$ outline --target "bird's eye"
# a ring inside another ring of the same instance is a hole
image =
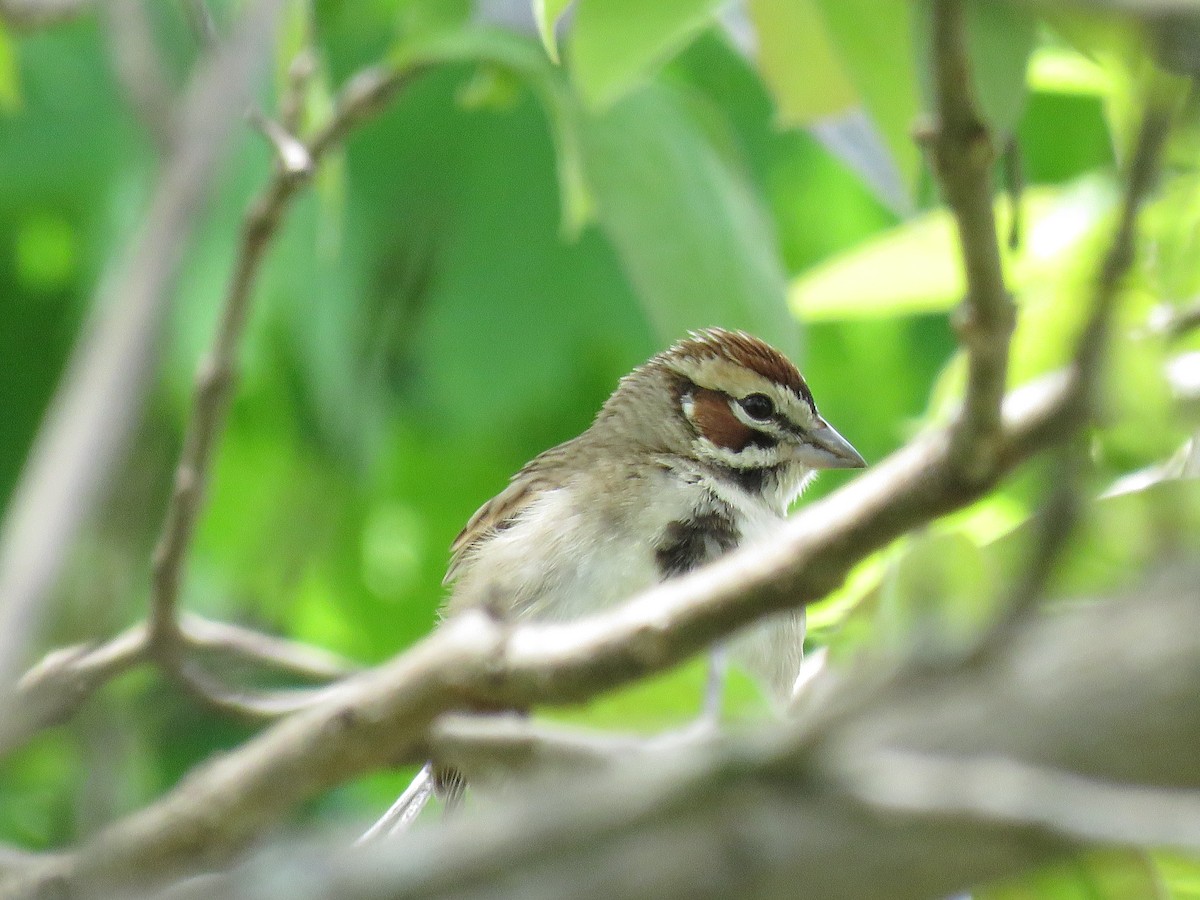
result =
[[[755,393],[747,396],[740,401],[741,405],[747,414],[757,420],[767,420],[774,414],[774,405],[769,397],[761,393]]]

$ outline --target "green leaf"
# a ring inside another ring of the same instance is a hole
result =
[[[441,35],[450,35],[465,28],[472,14],[473,4],[468,0],[405,0],[400,4],[397,16],[397,32],[411,39]]]
[[[551,60],[556,64],[560,62],[556,31],[556,25],[572,0],[533,0],[532,4],[533,12],[542,43]]]
[[[1030,9],[1015,4],[997,3],[992,0],[969,0],[966,7],[967,44],[977,96],[985,118],[997,134],[1007,136],[1014,130],[1022,114],[1026,97],[1026,69],[1036,41],[1036,17]]]
[[[21,96],[17,47],[3,24],[0,22],[0,112],[16,113],[21,107]]]
[[[615,248],[625,271],[643,302],[648,317],[662,342],[674,340],[689,329],[713,325],[748,329],[794,354],[799,330],[786,312],[784,276],[766,214],[750,184],[717,153],[670,89],[650,84],[586,125],[584,146],[588,180],[594,193],[599,222]]]
[[[911,131],[920,109],[913,35],[914,24],[911,4],[902,0],[816,0],[843,66],[889,151],[910,192],[915,193],[921,167],[921,153],[912,137]]]
[[[613,104],[677,51],[681,49],[710,21],[722,0],[579,0],[570,36],[570,65],[572,77],[585,100],[595,109],[603,109]]]
[[[806,125],[817,119],[845,112],[858,104],[858,95],[843,66],[836,48],[831,41],[823,16],[812,0],[749,0],[749,14],[756,31],[758,46],[757,60],[762,77],[774,96],[778,124],[785,127]]]
[[[1090,503],[1047,592],[1049,598],[1071,598],[1107,592],[1125,585],[1163,559],[1164,554],[1188,558],[1200,551],[1200,478],[1157,478],[1148,472],[1119,484],[1119,493],[1109,493]],[[1020,571],[1034,552],[1031,542],[1037,539],[1037,523],[1032,519],[985,548],[985,552],[1006,572]]]
[[[880,622],[884,635],[891,638],[897,646],[905,646],[915,637],[918,641],[940,645],[950,642],[961,643],[981,627],[989,614],[994,597],[989,587],[995,583],[995,573],[974,541],[963,532],[938,528],[909,537],[884,586],[880,606]]]
[[[580,115],[573,97],[559,72],[533,44],[511,33],[493,29],[461,29],[456,31],[419,37],[401,42],[392,52],[393,64],[400,67],[451,62],[477,62],[505,69],[522,80],[537,96],[548,119],[555,148],[560,194],[562,231],[568,237],[576,237],[592,215],[593,200],[585,179],[580,131]]]

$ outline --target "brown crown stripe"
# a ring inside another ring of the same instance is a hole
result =
[[[806,383],[797,368],[787,357],[770,345],[744,332],[732,332],[714,328],[694,333],[691,337],[679,342],[667,351],[667,356],[700,359],[722,358],[751,369],[769,380],[788,387],[815,409],[814,399]]]

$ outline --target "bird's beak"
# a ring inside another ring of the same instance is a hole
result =
[[[799,461],[814,469],[828,469],[861,468],[867,465],[866,461],[851,444],[823,419],[819,419],[819,426],[807,431],[796,455]]]

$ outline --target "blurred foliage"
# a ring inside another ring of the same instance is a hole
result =
[[[531,456],[583,430],[622,374],[694,326],[747,327],[796,354],[827,417],[874,461],[923,428],[946,420],[962,383],[948,315],[963,291],[953,231],[911,137],[928,89],[926,4],[856,0],[749,0],[745,18],[716,24],[711,0],[643,3],[547,0],[479,5],[460,0],[320,0],[294,4],[281,31],[268,109],[298,48],[313,40],[317,66],[303,102],[309,126],[327,116],[335,90],[359,67],[385,60],[432,64],[384,114],[354,134],[291,213],[269,256],[243,357],[244,371],[186,580],[186,607],[315,643],[370,664],[412,643],[434,626],[449,542],[471,512]],[[0,34],[0,501],[8,497],[98,283],[137,223],[156,170],[155,150],[119,82],[100,23],[87,20],[35,34]],[[1022,316],[1014,344],[1014,387],[1067,361],[1112,224],[1122,160],[1148,84],[1170,77],[1152,65],[1157,31],[1113,17],[980,1],[969,4],[974,73],[992,127],[1017,136],[1026,187],[997,197],[1002,232],[1019,205],[1021,240],[1005,257]],[[1105,424],[1092,437],[1092,493],[1135,471],[1142,476],[1089,507],[1051,594],[1061,600],[1126,584],[1169,554],[1195,553],[1200,529],[1195,453],[1179,455],[1197,424],[1178,416],[1161,373],[1167,356],[1197,346],[1195,337],[1169,342],[1149,327],[1154,309],[1193,302],[1199,283],[1200,194],[1193,109],[1187,105],[1160,193],[1145,215],[1146,244],[1124,303]],[[189,406],[193,369],[209,339],[231,266],[240,215],[270,166],[269,148],[248,132],[237,142],[184,265],[153,398],[131,456],[60,592],[47,645],[106,636],[145,611],[149,555]],[[113,683],[75,722],[46,734],[0,768],[0,837],[34,848],[69,840],[158,794],[201,758],[244,739],[251,730],[205,712],[146,672]],[[1053,468],[1034,465],[983,501],[877,553],[811,614],[815,642],[831,644],[839,658],[961,641],[984,621],[1031,550],[1027,536]],[[1160,896],[1200,897],[1200,869],[1186,859],[1113,854],[997,887],[984,897],[1151,897],[1128,884],[1154,883]],[[704,676],[699,662],[562,716],[608,727],[653,730],[693,715]],[[147,4],[166,67],[164,89],[177,90],[201,51],[178,4]],[[334,792],[313,814],[368,817],[387,804],[407,775],[387,772]],[[750,682],[737,678],[727,700],[731,716],[762,714],[762,702]],[[808,495],[818,497],[847,478],[829,474]],[[214,3],[217,25],[227,29],[233,11]]]

